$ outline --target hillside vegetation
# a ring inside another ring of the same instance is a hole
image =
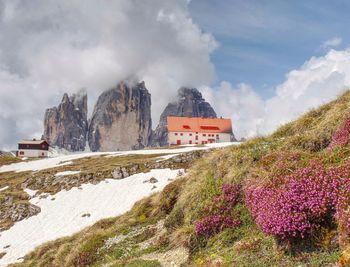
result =
[[[171,266],[170,262],[187,266],[335,266],[350,266],[350,148],[349,144],[350,126],[350,92],[347,92],[336,100],[319,108],[312,110],[297,120],[283,126],[270,136],[250,140],[239,146],[220,149],[201,159],[189,170],[188,175],[169,184],[163,191],[137,203],[130,212],[119,217],[104,220],[85,230],[70,237],[60,239],[43,245],[25,257],[24,262],[14,266]]]

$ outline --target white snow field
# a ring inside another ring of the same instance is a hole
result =
[[[17,172],[32,171],[38,171],[51,168],[68,165],[72,164],[74,160],[86,157],[100,156],[104,155],[109,157],[131,155],[169,154],[177,154],[184,153],[192,151],[200,150],[204,150],[212,148],[217,148],[241,144],[236,142],[234,143],[218,143],[208,144],[204,146],[190,146],[190,145],[177,148],[167,149],[149,149],[128,151],[108,152],[99,152],[79,153],[67,155],[60,155],[56,157],[34,160],[25,162],[15,163],[7,165],[0,167],[0,173],[13,171]]]
[[[10,229],[0,233],[0,252],[7,252],[0,261],[0,266],[5,266],[11,263],[20,262],[24,256],[38,246],[48,241],[62,237],[71,235],[96,222],[104,218],[116,216],[122,214],[131,209],[135,202],[149,195],[154,192],[162,190],[172,180],[176,178],[178,173],[184,170],[154,169],[147,173],[140,173],[121,180],[107,179],[95,185],[91,184],[84,184],[79,188],[74,188],[68,191],[64,190],[56,194],[46,198],[34,197],[29,201],[41,208],[41,212],[37,215],[16,223]],[[153,184],[145,181],[152,177],[156,178],[158,182]]]
[[[55,177],[65,176],[76,175],[74,174],[78,174],[82,171],[62,171],[64,172],[59,172],[55,174]]]

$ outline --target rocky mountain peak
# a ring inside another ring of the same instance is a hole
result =
[[[91,120],[88,133],[90,149],[93,151],[111,151],[137,149],[143,148],[149,145],[152,131],[151,108],[151,96],[145,86],[145,82],[136,83],[132,83],[128,81],[123,81],[113,88],[102,93],[97,102],[94,109]]]
[[[69,97],[67,93],[64,93],[61,103],[63,104],[64,103],[69,103],[70,101]]]
[[[48,141],[51,146],[65,149],[69,151],[81,151],[85,150],[87,130],[88,129],[87,114],[87,93],[80,92],[69,97],[67,93],[64,94],[61,102],[58,107],[50,108],[46,110],[44,120],[44,131],[43,138]]]
[[[195,88],[191,88],[183,87],[178,90],[176,100],[168,104],[165,109],[161,114],[159,123],[154,133],[152,143],[153,146],[163,146],[167,145],[167,116],[181,116],[194,117],[215,118],[217,117],[216,113],[209,103],[205,101],[200,92]]]

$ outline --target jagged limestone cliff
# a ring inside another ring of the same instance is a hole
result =
[[[121,150],[140,149],[149,145],[152,130],[151,109],[151,96],[145,86],[144,82],[133,85],[126,82],[121,82],[116,87],[104,92],[99,98],[95,106],[90,123],[88,135],[90,149],[93,151],[112,151]]]
[[[43,138],[49,142],[50,146],[61,148],[71,151],[82,151],[85,149],[86,141],[86,136],[88,127],[87,116],[87,95],[84,89],[80,91],[80,92],[69,97],[68,94],[64,94],[63,98],[59,106],[47,109],[45,113],[44,122],[44,131]]]

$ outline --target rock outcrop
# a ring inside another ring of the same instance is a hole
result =
[[[80,91],[80,92],[69,97],[67,94],[64,94],[62,101],[59,105],[60,106],[47,109],[45,114],[44,123],[44,131],[43,138],[52,146],[65,149],[69,151],[82,151],[85,149],[88,126],[87,115],[87,95],[84,89]]]
[[[202,94],[195,88],[179,88],[177,96],[177,100],[168,104],[164,111],[162,113],[160,119],[159,124],[154,132],[153,136],[152,145],[155,146],[163,146],[167,145],[167,138],[168,134],[167,125],[167,116],[180,116],[197,117],[212,118],[216,118],[217,116],[214,110],[208,102],[203,99]]]
[[[121,82],[114,88],[104,92],[99,98],[95,106],[90,123],[88,135],[89,144],[91,151],[111,151],[137,149],[141,149],[149,145],[152,131],[151,108],[151,96],[145,86],[144,81],[133,86],[127,82]]]

